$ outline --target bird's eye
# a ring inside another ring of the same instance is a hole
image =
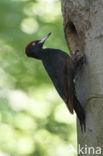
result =
[[[36,45],[33,41],[32,46]]]

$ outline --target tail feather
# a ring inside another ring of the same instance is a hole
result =
[[[82,132],[86,132],[86,128],[85,117],[85,112],[83,108],[80,103],[76,97],[75,95],[74,100],[73,104],[74,108],[74,109],[76,113],[78,118],[79,118],[81,129]]]

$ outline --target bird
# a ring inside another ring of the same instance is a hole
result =
[[[81,66],[83,64],[84,56],[82,56],[80,57],[78,50],[76,51],[72,57],[70,56],[65,52],[59,49],[47,48],[43,48],[43,46],[45,42],[51,34],[52,33],[48,33],[46,36],[39,40],[35,40],[31,42],[26,46],[25,51],[26,56],[29,57],[41,60],[43,64],[45,69],[53,83],[58,93],[65,103],[71,114],[75,111],[80,122],[81,130],[83,132],[85,132],[86,127],[85,122],[85,113],[84,109],[78,99],[76,95],[75,82],[75,76],[77,71],[80,65]]]

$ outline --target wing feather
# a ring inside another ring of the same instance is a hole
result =
[[[67,62],[68,64],[68,60],[69,62],[67,55],[65,59],[64,59],[62,55],[61,57],[57,58],[56,57],[56,61],[49,59],[49,56],[47,60],[43,59],[45,60],[42,60],[44,66],[52,81],[57,91],[66,104],[71,113],[73,114],[73,105],[72,84],[71,71],[68,72],[69,69],[67,68],[68,66]],[[55,61],[55,65],[54,63]],[[65,63],[64,61],[65,60]]]

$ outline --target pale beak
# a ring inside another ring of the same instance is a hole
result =
[[[38,42],[38,44],[43,44],[51,34],[52,33],[48,33],[47,35]]]

